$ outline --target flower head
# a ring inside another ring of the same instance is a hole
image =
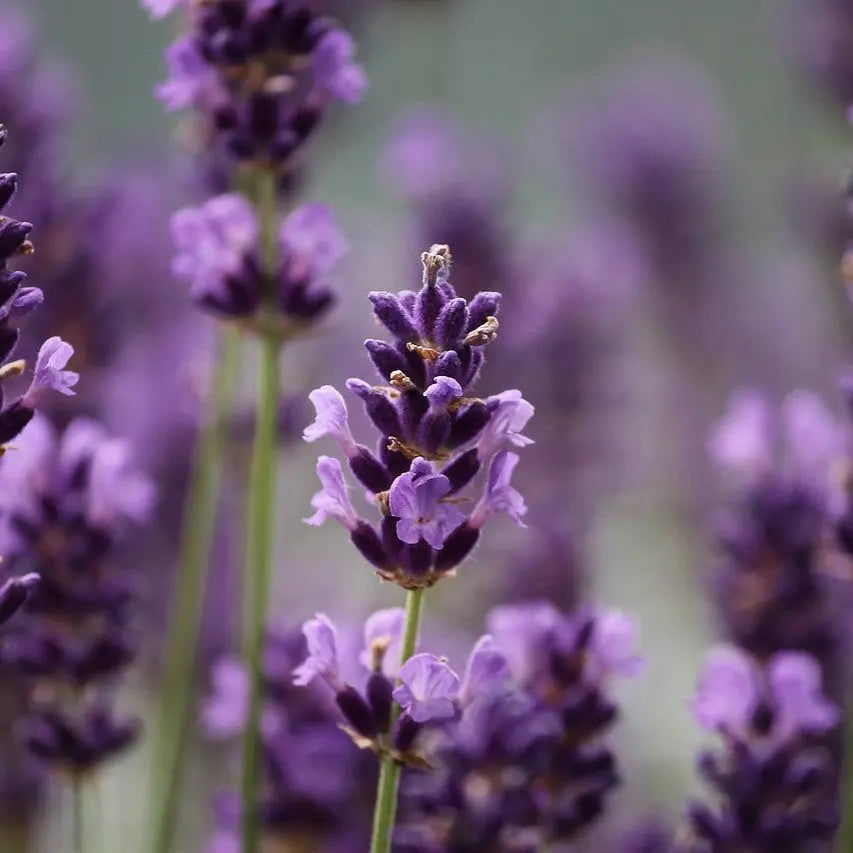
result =
[[[321,677],[337,690],[341,683],[337,653],[336,629],[328,617],[318,612],[313,618],[306,621],[303,626],[303,633],[307,642],[308,657],[294,672],[293,683],[298,686],[308,685],[316,676]]]
[[[397,518],[396,532],[401,541],[413,545],[424,539],[433,549],[441,549],[447,538],[465,519],[464,513],[454,504],[442,501],[451,488],[448,478],[433,472],[430,463],[419,457],[412,462],[410,470],[396,478],[390,489],[389,504],[392,515]]]
[[[452,717],[455,713],[455,700],[459,687],[459,678],[447,664],[431,654],[418,654],[409,659],[400,670],[401,685],[394,690],[394,698],[415,722],[421,723]]]

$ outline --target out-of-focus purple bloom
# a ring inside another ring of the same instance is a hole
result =
[[[133,466],[133,450],[125,439],[108,439],[99,447],[92,460],[87,511],[87,515],[92,525],[101,530],[113,530],[118,522],[129,520],[137,524],[144,524],[149,520],[154,506],[155,490],[150,480]]]
[[[689,832],[683,835],[678,850],[697,851],[709,849],[708,844],[732,850],[741,848],[795,850],[817,849],[834,837],[838,816],[832,793],[834,771],[831,755],[813,740],[835,728],[840,716],[838,708],[822,695],[820,664],[808,653],[783,651],[773,655],[764,666],[736,647],[721,647],[711,651],[693,707],[699,723],[723,735],[723,747],[719,752],[705,751],[698,762],[702,775],[719,796],[715,807],[692,803],[688,817]]]
[[[643,668],[643,661],[638,651],[638,626],[636,620],[621,611],[613,610],[603,610],[597,614],[590,643],[588,666],[591,671],[591,677],[599,680],[616,675],[626,677],[635,677]]]
[[[725,417],[717,424],[710,438],[708,448],[712,459],[721,469],[737,476],[752,479],[762,476],[770,469],[773,459],[774,428],[772,411],[766,398],[754,390],[744,389],[731,397]]]
[[[361,100],[367,87],[367,78],[363,67],[354,62],[355,48],[354,40],[347,32],[337,29],[325,34],[316,45],[313,56],[313,66],[318,86],[333,96],[346,103],[353,104]]]
[[[415,545],[422,539],[435,549],[441,549],[448,537],[465,519],[464,513],[453,504],[441,501],[451,489],[449,478],[434,473],[431,464],[424,459],[414,459],[410,470],[396,478],[389,491],[389,505],[391,513],[397,518],[396,533],[402,542]]]
[[[216,80],[200,51],[196,38],[186,34],[169,46],[166,53],[166,59],[170,75],[169,79],[156,87],[158,96],[168,110],[175,111],[194,105],[203,106],[216,84]]]
[[[333,211],[325,205],[317,203],[303,204],[292,212],[283,222],[279,234],[280,243],[284,251],[292,257],[294,262],[304,266],[314,274],[325,275],[348,253],[349,247],[338,225]]]
[[[39,352],[35,368],[35,374],[31,385],[21,402],[29,409],[36,409],[45,392],[52,390],[67,396],[74,395],[73,388],[79,380],[79,374],[65,369],[74,353],[73,347],[58,337],[53,337],[44,342]]]
[[[21,576],[8,579],[0,588],[0,626],[8,621],[25,603],[30,593],[39,584],[39,574],[30,573]]]
[[[311,503],[316,511],[314,515],[309,518],[305,519],[306,523],[316,526],[322,524],[330,517],[334,517],[349,530],[354,531],[358,524],[358,517],[348,495],[348,488],[345,482],[340,462],[333,457],[322,456],[318,459],[317,472],[324,488],[315,494]]]
[[[337,655],[336,631],[329,618],[321,612],[303,624],[303,631],[308,647],[308,657],[294,672],[293,683],[298,686],[304,686],[312,681],[315,677],[320,676],[335,688],[341,683]]]
[[[248,675],[241,661],[235,658],[225,657],[216,662],[211,670],[212,693],[205,702],[202,712],[202,721],[205,731],[209,737],[215,740],[233,737],[242,732],[248,719],[250,686]]]
[[[455,713],[455,701],[459,688],[459,678],[447,664],[431,654],[418,654],[409,659],[401,668],[400,675],[401,685],[394,690],[393,697],[415,722],[420,723],[452,717]]]
[[[459,693],[459,700],[463,708],[480,696],[486,695],[507,685],[511,676],[509,664],[506,657],[497,647],[491,636],[485,635],[478,640],[470,655]]]
[[[160,19],[165,17],[186,5],[186,0],[141,0],[143,7],[150,13],[153,18]]]

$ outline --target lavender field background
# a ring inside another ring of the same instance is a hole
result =
[[[316,449],[299,438],[311,415],[307,392],[361,374],[362,340],[376,333],[366,293],[418,286],[420,251],[454,236],[424,230],[425,197],[410,190],[387,153],[389,144],[419,104],[442,110],[472,147],[450,187],[493,184],[487,213],[498,222],[492,269],[475,287],[506,291],[499,338],[509,343],[492,361],[494,389],[518,386],[538,408],[526,432],[537,441],[522,479],[529,508],[526,530],[503,519],[458,576],[431,592],[425,633],[464,650],[480,632],[486,610],[531,589],[568,605],[581,596],[629,611],[639,619],[646,671],[617,692],[625,707],[615,740],[624,784],[614,796],[610,826],[574,849],[596,850],[636,820],[651,815],[676,825],[688,794],[699,790],[693,757],[705,740],[688,707],[706,647],[718,633],[706,583],[714,552],[713,521],[725,488],[706,460],[707,439],[734,389],[756,385],[777,399],[798,387],[820,392],[839,416],[844,411],[836,383],[849,361],[852,324],[838,272],[837,192],[849,155],[850,126],[785,52],[790,12],[783,2],[625,0],[426,0],[417,2],[351,0],[336,5],[352,26],[371,85],[361,105],[335,111],[314,145],[301,197],[332,206],[351,248],[333,276],[339,302],[323,329],[287,349],[282,364],[286,409],[277,466],[277,555],[272,621],[294,626],[319,609],[356,630],[371,609],[399,604],[399,589],[378,581],[340,531],[303,525],[315,487]],[[100,383],[98,407],[106,421],[144,446],[140,461],[153,467],[160,500],[148,532],[161,546],[146,562],[141,663],[129,678],[124,701],[146,720],[153,720],[159,656],[173,568],[182,476],[157,479],[185,465],[194,378],[205,375],[212,318],[189,312],[185,283],[168,278],[170,212],[193,201],[177,122],[153,97],[175,21],[153,23],[133,0],[26,0],[47,54],[63,61],[78,93],[68,136],[70,173],[83,187],[105,173],[137,175],[130,201],[152,198],[145,228],[154,277],[132,341],[79,384]],[[652,261],[636,248],[631,214],[601,188],[609,156],[602,104],[636,104],[638,124],[660,128],[660,145],[677,155],[696,143],[686,160],[703,178],[686,208],[695,228]],[[250,428],[236,422],[202,656],[206,664],[237,643],[239,538],[229,520],[242,517]],[[151,740],[146,738],[109,767],[86,799],[86,810],[104,824],[96,853],[144,850]],[[191,745],[177,850],[202,851],[211,825],[211,796],[231,770],[226,757],[195,733]],[[50,786],[40,804],[25,851],[64,851],[69,806],[62,786]],[[248,412],[256,368],[250,355],[242,366],[239,396]],[[642,116],[643,79],[663,106]],[[124,288],[118,312],[134,311],[133,297]],[[93,226],[117,241],[109,216]],[[589,285],[571,274],[580,254]],[[555,329],[546,322],[551,310],[567,321]],[[166,329],[148,340],[145,321]],[[158,419],[173,416],[179,426],[160,429]]]

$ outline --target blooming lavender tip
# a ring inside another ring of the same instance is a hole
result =
[[[401,707],[415,722],[424,723],[430,721],[450,718],[456,713],[454,704],[459,688],[459,678],[447,664],[431,654],[418,654],[409,659],[400,670],[401,685],[394,690],[393,697]]]

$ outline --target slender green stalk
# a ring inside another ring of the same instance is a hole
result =
[[[375,806],[371,846],[370,853],[390,853],[392,835],[395,822],[401,767],[388,755],[382,759]],[[401,664],[406,662],[415,652],[423,606],[424,589],[409,590],[407,596],[406,621],[401,656]],[[392,712],[392,730],[399,716],[400,710],[395,702]]]
[[[86,853],[84,842],[84,819],[83,796],[83,783],[81,774],[74,772],[72,778],[72,793],[73,849],[74,853]]]
[[[165,668],[153,768],[154,779],[153,796],[157,798],[154,824],[153,851],[167,853],[171,848],[178,810],[183,755],[192,697],[197,642],[224,464],[225,422],[232,408],[240,368],[240,335],[236,329],[225,329],[221,337],[216,370],[209,393],[209,412],[197,438],[184,517],[176,583],[176,603],[165,651]]]
[[[853,717],[851,717],[846,728],[842,753],[841,792],[840,800],[842,812],[842,820],[837,839],[835,849],[840,853],[853,853]],[[853,707],[853,695],[848,695],[847,708]]]
[[[258,798],[260,787],[260,718],[263,695],[262,660],[265,639],[267,608],[270,591],[274,543],[277,417],[280,340],[270,332],[261,336],[261,358],[253,451],[248,496],[248,513],[246,527],[246,556],[244,568],[244,648],[250,679],[250,709],[243,743],[242,794],[242,853],[257,853],[260,837]],[[262,243],[266,273],[271,281],[276,269],[277,213],[275,177],[265,174],[258,180],[257,203],[262,229]]]

